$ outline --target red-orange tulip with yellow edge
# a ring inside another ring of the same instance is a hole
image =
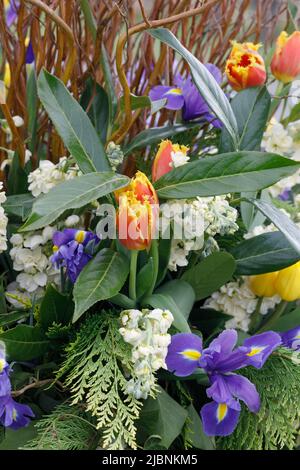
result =
[[[117,216],[117,225],[120,242],[129,250],[144,250],[150,247],[155,229],[158,212],[158,200],[157,195],[152,185],[146,176],[143,172],[138,171],[128,186],[120,190],[116,191],[115,195],[119,205]]]
[[[277,40],[276,49],[271,62],[271,70],[273,75],[279,80],[285,84],[289,83],[295,79],[300,73],[300,31],[296,31],[289,36],[284,30],[279,36]]]
[[[269,273],[258,275],[251,277],[250,284],[251,289],[254,293],[256,295],[260,297],[272,297],[277,294],[277,292],[275,286],[275,282],[277,278],[278,274],[278,272],[272,272],[270,273]]]
[[[251,87],[263,85],[266,80],[266,70],[264,60],[261,55],[257,51],[261,46],[260,44],[246,43],[238,43],[234,41],[231,53],[226,63],[225,71],[230,85],[237,91]]]
[[[280,296],[283,300],[291,302],[300,299],[300,262],[298,262],[293,265],[280,271],[275,282],[276,293]]]
[[[190,159],[187,155],[189,148],[185,146],[177,144],[173,144],[170,140],[164,140],[160,143],[159,148],[154,160],[152,168],[152,181],[154,182],[164,175],[169,172],[174,168],[186,163]]]

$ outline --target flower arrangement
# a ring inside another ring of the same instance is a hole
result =
[[[95,1],[79,1],[73,11],[55,1],[0,1],[1,29],[2,82],[0,133],[1,166],[0,207],[0,449],[13,442],[13,448],[64,450],[186,449],[295,449],[299,438],[300,402],[300,230],[299,95],[298,90],[300,34],[297,30],[297,10],[289,9],[289,22],[285,30],[265,42],[250,34],[238,34],[239,17],[228,21],[230,36],[220,53],[201,55],[187,42],[186,29],[196,30],[222,13],[223,1],[195,2],[194,8],[177,7],[176,15],[158,19],[157,2],[149,13],[139,1],[140,23],[125,30],[122,20],[127,14],[116,4],[111,10]],[[150,57],[147,65],[128,41],[139,32],[141,50]],[[12,40],[18,44],[16,70],[8,49]],[[49,50],[40,50],[38,41],[54,27],[59,29],[44,40]],[[51,56],[53,36],[57,35],[58,62]],[[76,43],[76,34],[81,34],[82,48],[68,47]],[[120,32],[113,44],[108,29]],[[26,104],[16,89],[17,81],[23,89]],[[212,47],[216,39],[207,32],[207,42]],[[258,13],[270,21],[264,8]],[[171,28],[182,20],[182,29]]]

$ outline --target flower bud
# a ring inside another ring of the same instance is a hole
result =
[[[233,89],[237,91],[251,87],[263,85],[266,80],[266,71],[263,57],[257,52],[261,46],[260,44],[246,43],[240,44],[242,43],[233,42],[233,47],[228,60],[227,59],[225,71],[229,82]]]
[[[282,31],[277,40],[276,49],[271,62],[271,70],[273,75],[279,80],[285,84],[290,82],[294,80],[300,73],[300,32],[296,31],[289,36],[285,31]]]
[[[154,182],[165,174],[169,172],[174,168],[181,166],[188,162],[189,158],[187,155],[188,147],[182,146],[178,144],[174,144],[168,140],[164,140],[160,143],[159,148],[154,160],[152,168],[152,181]]]

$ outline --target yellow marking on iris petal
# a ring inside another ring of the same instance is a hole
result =
[[[10,4],[10,0],[4,0],[4,7],[7,8]]]
[[[0,359],[0,373],[2,373],[4,369],[5,365],[5,360],[4,359]]]
[[[265,348],[265,346],[261,347],[252,347],[250,352],[246,354],[247,356],[251,357],[256,355],[263,351]]]
[[[85,231],[80,230],[80,231],[77,232],[75,238],[75,240],[79,243],[83,243],[83,242],[85,238]]]
[[[13,421],[17,421],[18,413],[17,415],[17,410],[14,408],[12,412],[12,417]]]
[[[52,249],[54,253],[58,251],[59,247],[57,245],[53,245],[53,248]]]
[[[201,353],[199,351],[191,349],[189,349],[182,351],[180,354],[184,356],[187,359],[195,361],[199,359],[201,357]]]
[[[222,421],[223,421],[227,414],[228,410],[228,406],[224,403],[220,403],[218,406],[217,411],[217,419],[219,423]]]
[[[182,90],[179,88],[173,88],[166,93],[167,95],[169,94],[182,95]]]

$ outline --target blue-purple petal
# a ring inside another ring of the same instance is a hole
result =
[[[270,355],[275,349],[281,345],[281,338],[279,334],[272,331],[268,331],[248,338],[244,341],[243,346],[239,349],[245,356],[246,365],[251,365],[257,368],[261,368],[264,364]]]
[[[232,403],[231,407],[225,404],[219,403],[212,401],[202,407],[201,412],[201,416],[203,425],[203,429],[205,433],[209,436],[226,436],[231,434],[234,430],[237,425],[239,417],[240,411],[240,406],[238,402]]]
[[[16,430],[22,427],[26,427],[30,422],[30,418],[35,417],[30,407],[27,405],[20,404],[13,400],[12,396],[8,396],[0,399],[0,423],[4,426]]]
[[[295,350],[299,350],[300,348],[300,326],[296,326],[298,327],[291,329],[286,332],[280,333],[280,334],[282,341],[282,345],[288,348]]]
[[[182,94],[182,90],[173,86],[167,86],[159,85],[154,87],[150,90],[149,95],[151,101],[155,101],[163,99],[167,99],[167,102],[164,107],[171,110],[178,110],[182,108],[184,104],[184,98]]]
[[[171,342],[168,348],[168,353],[166,358],[166,362],[168,370],[178,376],[186,376],[190,375],[199,367],[199,363],[202,353],[202,341],[200,337],[196,335],[187,333],[180,333],[172,336]]]
[[[32,64],[35,60],[34,52],[33,49],[31,41],[30,41],[26,51],[25,63],[28,64]]]

